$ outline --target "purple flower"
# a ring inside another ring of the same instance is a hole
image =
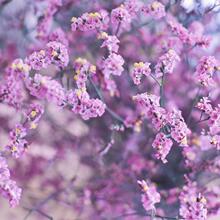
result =
[[[105,77],[108,78],[111,76],[109,75],[115,75],[120,76],[122,73],[124,69],[123,67],[124,61],[124,59],[119,55],[115,53],[111,53],[103,62],[101,68],[102,66],[102,70]]]
[[[195,183],[193,183],[189,182],[187,185],[183,186],[183,189],[179,196],[180,204],[180,211],[179,209],[180,214],[184,219],[191,220],[196,220],[194,219],[201,220],[205,220],[207,219],[207,215],[206,200],[198,191]]]
[[[141,197],[142,204],[145,210],[147,211],[151,210],[155,210],[155,204],[160,202],[161,198],[160,199],[160,194],[158,193],[154,184],[147,184],[146,181],[142,180],[141,181],[137,181],[141,188],[143,192],[142,196]]]
[[[212,85],[214,81],[213,82],[212,76],[213,78],[213,74],[217,68],[217,60],[212,56],[203,56],[200,60],[198,66],[196,67],[195,78],[204,86],[208,86]]]
[[[155,73],[157,77],[161,77],[163,74],[169,74],[173,73],[175,67],[178,62],[180,62],[180,58],[176,52],[173,50],[171,49],[166,53],[160,57],[159,56],[159,61],[157,63],[155,67]]]
[[[144,13],[148,14],[154,18],[157,19],[159,19],[165,16],[166,16],[165,7],[163,4],[158,1],[155,1],[153,2],[149,5],[143,7],[142,10]]]
[[[151,74],[150,63],[146,63],[140,62],[138,63],[134,63],[134,67],[131,73],[131,76],[133,80],[134,84],[139,85],[141,81],[141,79],[143,75],[148,76]]]
[[[172,140],[165,135],[165,134],[161,132],[157,134],[152,144],[153,148],[156,150],[156,154],[155,154],[157,159],[161,159],[163,163],[167,163],[166,157],[170,151],[171,148],[173,144]]]

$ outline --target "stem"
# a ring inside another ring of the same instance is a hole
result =
[[[90,81],[98,96],[101,100],[102,102],[106,104],[106,110],[110,115],[121,123],[124,124],[124,122],[123,117],[122,119],[119,115],[109,108],[105,102],[100,90],[98,88],[95,84],[91,78],[92,77],[89,77],[89,81]]]
[[[163,107],[164,107],[164,88],[165,76],[164,71],[162,77],[162,78],[160,86],[160,106]]]
[[[193,109],[198,101],[201,87],[199,87],[195,98],[194,99],[189,112],[187,120],[187,125],[188,125],[191,119],[191,114]]]
[[[121,22],[119,22],[115,33],[115,36],[117,36],[119,32],[121,24]]]

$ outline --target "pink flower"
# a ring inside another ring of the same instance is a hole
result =
[[[134,84],[138,85],[138,83],[139,85],[142,77],[142,75],[149,76],[151,74],[150,63],[146,63],[140,62],[138,63],[134,63],[134,67],[131,73],[131,76],[133,80]]]
[[[124,5],[120,5],[122,6],[116,8],[112,10],[111,15],[111,20],[112,24],[116,25],[116,28],[119,24],[120,25],[125,28],[129,26],[131,22],[131,16],[128,11]]]
[[[83,89],[78,89],[74,91],[70,91],[68,95],[68,103],[70,106],[72,111],[77,114],[80,114],[83,119],[86,120],[90,119],[91,118],[100,117],[104,114],[106,106],[101,100],[97,99],[90,99],[89,95],[86,91],[84,87]]]
[[[74,72],[76,73],[74,77],[75,80],[78,88],[85,88],[86,86],[86,82],[89,74],[95,74],[96,70],[96,66],[92,65],[85,59],[81,58],[78,58],[74,61],[73,66]]]
[[[160,97],[159,97],[155,95],[146,93],[142,93],[135,96],[133,96],[133,100],[137,103],[139,108],[141,112],[142,115],[143,113],[146,117],[146,118],[151,120],[153,125],[156,130],[160,130],[166,123],[166,111],[164,108],[160,107],[159,100],[160,102]]]
[[[195,78],[204,86],[208,86],[213,84],[213,78],[212,78],[214,73],[217,68],[217,62],[215,58],[216,57],[210,56],[203,56],[200,60],[198,66],[196,67]]]
[[[143,4],[140,0],[126,0],[124,3],[124,5],[127,10],[131,16],[133,16],[138,15],[136,14],[140,11]]]
[[[109,35],[105,32],[101,32],[103,33],[100,33],[98,37],[99,39],[103,39],[104,41],[101,46],[102,47],[107,47],[110,53],[115,52],[113,53],[117,53],[119,48],[118,44],[119,44],[120,41],[119,41],[117,37],[113,35],[114,36]]]
[[[190,131],[187,126],[181,114],[181,111],[175,109],[167,115],[166,120],[167,118],[167,122],[171,127],[171,133],[170,133],[173,139],[177,142],[183,144],[181,145],[186,145],[187,143],[187,135],[190,134]]]
[[[48,43],[47,44],[46,54],[49,60],[54,64],[61,68],[62,68],[68,65],[69,61],[69,57],[67,48],[61,43],[56,41],[52,41]]]
[[[53,80],[49,77],[47,76],[43,76],[39,74],[35,74],[34,78],[32,79],[30,78],[26,80],[26,85],[32,95],[37,97],[40,99],[46,99],[49,101],[51,101],[60,106],[62,106],[65,104],[66,96],[66,92],[64,88],[55,80]]]
[[[176,52],[173,50],[171,49],[166,53],[160,57],[159,56],[159,61],[157,63],[155,67],[155,72],[157,77],[161,77],[163,74],[169,74],[173,73],[175,67],[178,62],[180,62],[180,58]]]
[[[151,16],[156,19],[159,19],[165,16],[166,16],[165,8],[163,4],[158,1],[155,1],[149,5],[143,7],[142,10],[145,13]]]
[[[203,97],[203,99],[202,97],[198,103],[197,103],[196,107],[202,111],[209,115],[212,113],[213,109],[211,104],[210,104],[211,102],[208,97]]]
[[[120,76],[122,73],[124,69],[123,67],[124,61],[124,59],[119,55],[115,53],[112,53],[103,61],[102,66],[102,70],[105,77],[108,78],[111,76],[109,75],[115,75]]]
[[[98,30],[103,30],[107,28],[109,21],[108,13],[104,10],[100,10],[99,12],[89,13],[84,13],[81,17],[77,18],[76,17],[72,17],[71,21],[72,23],[71,27],[73,32],[79,29],[79,30],[83,31]]]
[[[183,189],[179,196],[180,204],[180,211],[179,209],[180,214],[184,219],[191,220],[205,220],[207,219],[207,215],[206,200],[198,191],[195,183],[191,183],[190,181],[187,185],[183,186]]]
[[[31,68],[35,70],[39,70],[43,68],[47,68],[50,63],[50,61],[46,55],[46,51],[44,50],[39,50],[41,51],[34,52],[25,59],[25,61]]]
[[[143,180],[141,181],[137,181],[140,186],[141,186],[143,193],[141,197],[142,204],[146,211],[153,210],[155,210],[155,204],[160,202],[160,194],[158,193],[154,184],[148,184]]]
[[[27,134],[27,131],[25,127],[21,124],[17,124],[14,129],[10,132],[10,137],[11,141],[9,145],[5,147],[7,151],[8,149],[15,158],[19,158],[25,151],[27,149],[28,143],[25,138]]]
[[[18,205],[21,195],[21,191],[22,191],[16,184],[16,182],[10,179],[10,171],[9,171],[7,163],[4,157],[0,156],[0,192],[2,195],[3,196],[9,200],[11,207],[14,207]]]
[[[153,148],[156,150],[156,154],[155,154],[157,159],[161,159],[163,163],[167,163],[166,157],[170,151],[171,148],[173,144],[172,140],[165,135],[165,134],[161,132],[157,134],[152,144]]]

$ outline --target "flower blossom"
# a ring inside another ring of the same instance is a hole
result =
[[[41,70],[43,68],[47,68],[50,63],[50,61],[46,55],[46,51],[44,50],[39,50],[41,51],[36,51],[34,52],[25,59],[25,62],[34,70]]]
[[[43,76],[39,74],[35,74],[34,78],[32,80],[31,78],[27,79],[25,83],[31,94],[32,95],[39,98],[40,99],[48,99],[46,100],[51,101],[54,103],[59,106],[63,106],[65,104],[66,96],[66,92],[64,88],[55,80],[52,80],[51,77],[45,76]]]
[[[131,16],[128,11],[124,5],[122,5],[112,10],[111,15],[111,20],[112,24],[116,25],[117,28],[120,25],[125,28],[126,28],[130,25],[131,21]]]
[[[203,86],[208,86],[213,84],[213,78],[212,78],[214,73],[217,68],[217,62],[215,58],[216,57],[210,56],[204,56],[200,59],[199,63],[196,68],[195,77]]]
[[[22,190],[17,186],[16,182],[10,179],[10,171],[9,171],[7,163],[4,157],[2,156],[0,156],[0,192],[2,195],[4,197],[8,199],[11,207],[14,207],[18,205],[21,195]]]
[[[195,183],[191,183],[191,182],[184,186],[183,185],[183,189],[179,196],[180,204],[180,211],[179,209],[180,214],[184,219],[191,220],[206,220],[207,218],[207,213],[206,202],[207,204],[205,197],[201,195],[198,191]]]
[[[48,43],[47,44],[46,54],[48,58],[51,62],[52,63],[62,68],[68,65],[69,61],[69,57],[67,48],[61,43],[60,42],[52,41]]]
[[[156,150],[156,154],[155,155],[157,159],[161,159],[163,163],[167,163],[167,161],[166,157],[170,151],[171,148],[173,144],[172,140],[165,135],[164,133],[160,132],[156,135],[156,136],[152,144],[153,148]]]
[[[163,4],[158,1],[156,1],[152,2],[152,3],[148,5],[143,7],[142,10],[144,13],[148,14],[154,18],[157,19],[159,19],[165,16],[166,16],[165,7]]]
[[[171,49],[166,53],[160,57],[159,56],[159,61],[157,63],[155,67],[155,72],[157,77],[161,77],[164,74],[169,74],[173,73],[175,67],[178,62],[180,62],[180,58],[176,52],[173,50]]]
[[[100,30],[104,30],[108,26],[109,20],[108,13],[104,10],[100,10],[99,12],[89,13],[84,13],[81,17],[75,18],[77,17],[72,17],[71,21],[72,23],[71,25],[72,31],[75,31],[79,29],[81,31]]]
[[[24,100],[24,94],[25,90],[24,89],[23,80],[29,75],[30,67],[30,66],[26,64],[21,59],[17,59],[13,61],[11,65],[7,68],[4,81],[5,82],[0,85],[0,100],[1,100],[8,104],[17,108],[19,108]]]
[[[5,147],[7,148],[6,149],[10,151],[13,157],[14,156],[15,158],[19,158],[26,150],[28,146],[28,143],[25,138],[27,134],[27,130],[26,129],[22,124],[17,124],[14,129],[10,132],[10,137],[11,141],[9,145]]]
[[[154,184],[147,184],[146,181],[142,180],[141,181],[137,181],[141,188],[143,192],[142,196],[141,197],[142,204],[145,210],[147,211],[151,210],[155,210],[155,204],[160,202],[161,198],[159,193],[158,193]]]
[[[149,76],[151,74],[150,63],[146,63],[140,62],[138,63],[134,63],[134,67],[132,71],[131,76],[133,80],[134,84],[136,84],[136,85],[140,84],[141,79],[142,75]]]
[[[118,45],[120,41],[119,41],[117,37],[113,35],[114,36],[109,35],[105,32],[101,32],[98,37],[98,39],[103,39],[104,41],[101,46],[102,47],[107,47],[110,53],[115,52],[113,53],[117,53],[119,48],[119,46]]]
[[[135,96],[133,96],[133,100],[137,103],[139,108],[140,108],[142,115],[143,113],[146,117],[148,119],[152,120],[152,123],[154,127],[156,130],[160,130],[166,123],[166,111],[164,108],[160,107],[159,100],[160,102],[160,97],[159,97],[155,95],[146,93],[142,93]]]
[[[122,73],[124,69],[123,67],[124,61],[124,59],[119,55],[115,53],[112,53],[103,61],[102,66],[102,70],[105,77],[108,78],[111,76],[109,75],[115,75],[120,76]]]
[[[71,109],[74,113],[79,114],[80,114],[83,119],[86,120],[90,119],[91,118],[100,117],[104,114],[106,106],[101,100],[97,99],[91,99],[85,89],[85,88],[81,89],[78,89],[74,91],[70,91],[68,94],[67,99],[68,103],[71,107]]]
[[[78,88],[84,88],[86,87],[86,83],[88,76],[90,73],[94,74],[96,70],[96,66],[92,65],[85,59],[81,58],[78,58],[74,61],[73,66],[74,72],[76,73],[74,77],[74,79],[76,82]]]
[[[181,114],[181,111],[175,109],[169,113],[167,117],[167,121],[168,123],[171,127],[171,133],[170,133],[172,137],[177,143],[182,143],[180,144],[186,145],[187,143],[187,136],[190,132],[190,131],[187,126]]]

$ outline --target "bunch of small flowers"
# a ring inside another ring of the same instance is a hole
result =
[[[75,114],[80,114],[83,119],[86,120],[90,119],[91,118],[100,117],[104,114],[106,106],[101,100],[97,99],[91,99],[88,94],[85,87],[80,89],[76,89],[76,90],[69,91],[67,98],[67,102],[71,109]]]
[[[159,131],[166,123],[166,119],[165,114],[166,114],[166,110],[160,106],[160,97],[159,97],[155,95],[146,93],[142,93],[135,96],[133,96],[133,100],[137,103],[139,108],[140,108],[141,114],[144,114],[147,118],[151,120],[153,125],[155,129]]]
[[[173,50],[171,49],[166,53],[160,57],[159,56],[159,61],[157,63],[155,67],[155,73],[157,77],[161,77],[164,74],[169,74],[173,73],[174,69],[176,66],[179,61],[180,63],[180,59],[179,55]]]
[[[147,211],[151,210],[155,210],[155,204],[160,202],[161,198],[159,193],[158,193],[156,188],[154,184],[147,184],[146,181],[142,180],[141,181],[137,181],[141,188],[143,193],[141,197],[142,204],[145,210]]]
[[[133,80],[134,84],[139,85],[141,81],[141,79],[143,75],[148,76],[151,74],[150,63],[137,62],[139,63],[134,63],[132,73],[131,71],[131,76]]]
[[[71,21],[72,23],[71,25],[72,31],[75,31],[79,29],[81,31],[100,30],[105,30],[108,25],[109,21],[109,17],[107,11],[103,10],[98,11],[100,12],[88,13],[84,13],[81,17],[75,18],[77,17],[72,17]]]
[[[120,5],[120,6],[112,10],[111,15],[111,20],[112,24],[116,25],[116,27],[120,25],[122,27],[126,28],[130,25],[131,21],[131,16],[129,12],[124,5]]]
[[[188,184],[184,186],[182,192],[181,192],[179,197],[180,203],[180,214],[184,219],[193,220],[197,219],[199,220],[203,220],[207,219],[207,214],[206,201],[205,197],[201,195],[202,194],[198,192],[196,184],[193,182],[189,182]]]
[[[187,126],[181,114],[181,111],[177,110],[174,109],[174,110],[169,113],[168,112],[167,122],[170,127],[171,131],[170,133],[172,137],[177,143],[181,143],[182,145],[186,145],[187,143],[187,135],[190,134],[190,131]]]
[[[6,103],[17,108],[19,108],[24,100],[24,90],[23,81],[29,74],[30,69],[29,65],[25,64],[22,59],[17,59],[12,62],[12,63],[7,69],[6,71],[4,83],[0,87],[0,94],[1,100],[2,100]]]
[[[12,207],[18,206],[21,195],[22,190],[16,185],[16,182],[10,179],[10,171],[9,171],[7,163],[4,157],[0,155],[0,192],[2,196],[8,199],[11,206]]]
[[[112,75],[120,76],[125,68],[123,68],[124,60],[121,55],[115,53],[111,53],[102,63],[101,65],[102,71],[104,75],[104,77],[108,79]]]
[[[159,19],[165,16],[166,16],[165,7],[163,4],[158,1],[153,1],[151,4],[147,5],[142,8],[142,11],[148,15],[153,17],[155,19]]]
[[[43,76],[40,74],[35,74],[34,78],[29,78],[25,81],[26,85],[30,92],[30,94],[40,99],[45,99],[54,103],[59,106],[63,106],[65,104],[66,96],[66,92],[64,88],[55,80],[51,79],[52,78],[47,76]]]
[[[161,159],[163,163],[167,163],[167,161],[166,157],[170,151],[171,148],[173,144],[172,140],[165,135],[164,133],[160,132],[156,135],[156,136],[152,144],[152,147],[156,150],[156,154],[155,155],[157,159]]]
[[[76,74],[75,73],[74,78],[76,82],[78,88],[85,88],[86,86],[86,82],[88,78],[89,75],[91,75],[95,74],[96,70],[96,66],[92,65],[85,59],[81,58],[77,58],[74,62],[73,65],[73,69]]]
[[[50,63],[50,61],[46,55],[46,51],[44,50],[39,50],[41,51],[36,51],[31,54],[25,59],[25,63],[26,63],[34,70],[41,70],[43,68],[47,68]]]
[[[199,61],[199,63],[196,68],[195,76],[196,80],[198,80],[199,81],[201,85],[205,86],[209,86],[213,84],[214,83],[213,79],[213,75],[214,73],[217,69],[217,60],[212,56],[203,56]]]
[[[61,68],[63,68],[68,65],[69,61],[69,57],[67,48],[62,43],[54,41],[50,42],[46,45],[46,55],[51,62],[52,63],[57,66]]]
[[[104,40],[104,41],[101,46],[102,47],[107,47],[109,51],[109,53],[113,53],[111,52],[117,53],[119,48],[118,44],[119,44],[120,41],[118,39],[115,35],[111,35],[113,36],[107,34],[106,32],[102,32],[98,35],[98,39],[100,39]]]
[[[28,143],[26,139],[25,138],[27,134],[27,129],[21,124],[17,124],[14,129],[10,132],[10,137],[11,141],[9,145],[5,147],[7,148],[6,149],[10,151],[13,157],[14,156],[15,158],[19,158],[26,150],[28,146]]]

